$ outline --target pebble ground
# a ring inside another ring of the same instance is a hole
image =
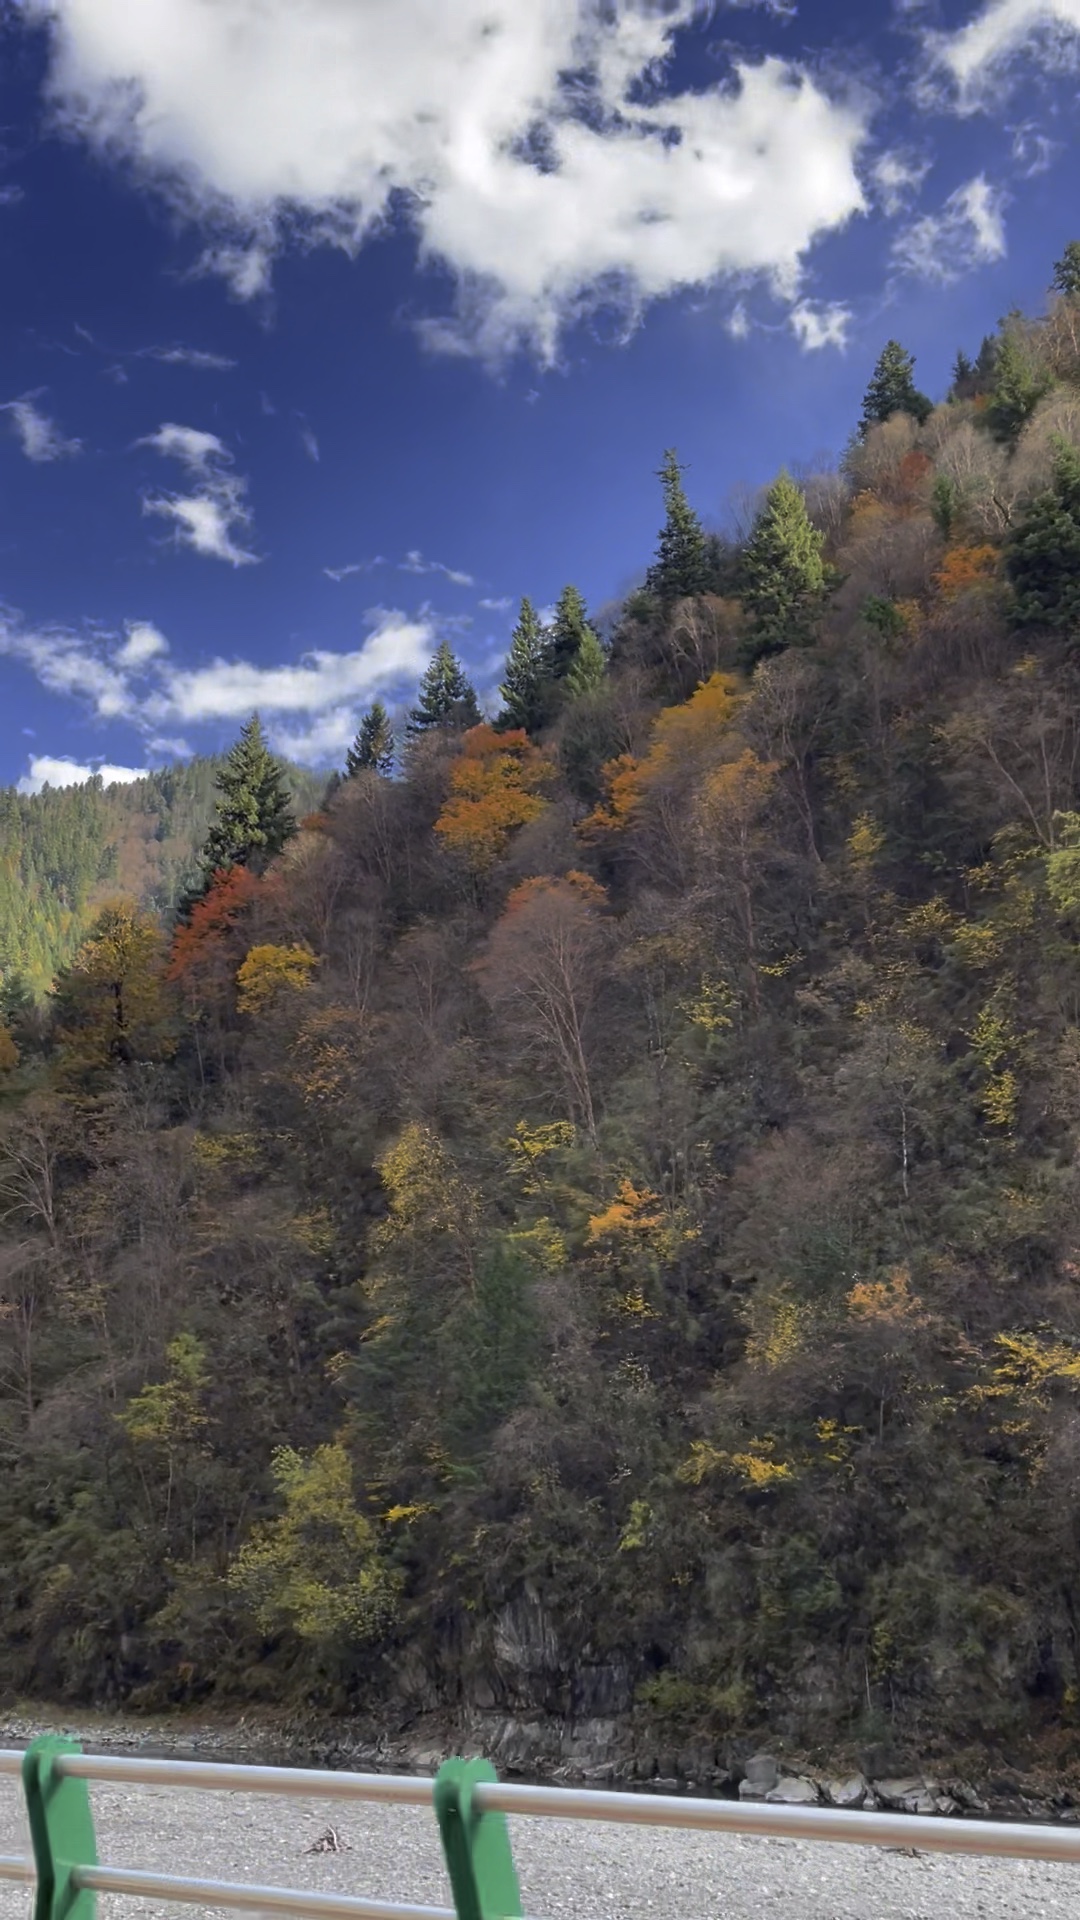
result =
[[[662,1831],[521,1818],[510,1824],[526,1914],[540,1920],[964,1920],[1055,1920],[1080,1908],[1080,1866],[904,1853],[889,1849]],[[92,1794],[102,1862],[194,1877],[363,1894],[386,1900],[444,1906],[450,1902],[432,1813],[416,1809],[267,1799],[253,1796],[94,1786]],[[111,1897],[99,1900],[100,1920],[165,1920],[166,1914],[198,1916],[217,1910]],[[0,1782],[0,1855],[22,1854],[28,1846],[17,1783],[3,1778]],[[30,1890],[0,1883],[0,1920],[28,1920]],[[330,1825],[348,1849],[336,1854],[307,1851]]]

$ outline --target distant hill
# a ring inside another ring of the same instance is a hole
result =
[[[81,786],[45,789],[37,795],[22,795],[13,787],[0,787],[0,977],[17,971],[37,994],[47,990],[59,968],[69,962],[99,905],[107,897],[120,893],[165,914],[172,912],[193,876],[214,810],[214,781],[221,760],[207,757],[157,771],[136,782],[105,787],[98,776]],[[318,805],[326,778],[290,767],[289,776],[298,816]]]

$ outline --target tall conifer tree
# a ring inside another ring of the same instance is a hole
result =
[[[506,728],[522,728],[529,733],[535,732],[543,723],[545,712],[545,695],[548,672],[548,636],[531,601],[522,597],[518,620],[512,635],[505,668],[505,679],[499,689],[504,703],[499,723]]]
[[[823,535],[810,522],[801,490],[784,469],[767,493],[743,556],[742,601],[751,621],[745,652],[751,662],[789,646],[808,643],[824,590]]]
[[[572,699],[577,699],[599,687],[603,681],[606,670],[606,657],[599,638],[591,626],[587,626],[565,681],[567,691]]]
[[[1005,568],[1014,596],[1014,616],[1017,626],[1044,626],[1080,636],[1080,452],[1068,442],[1059,439],[1056,450],[1052,486],[1033,499],[1025,515],[1007,542]]]
[[[481,716],[475,691],[448,643],[444,641],[438,647],[421,681],[417,704],[410,712],[406,732],[411,737],[418,737],[433,728],[444,727],[464,730],[479,724]]]
[[[1074,240],[1067,244],[1062,257],[1054,264],[1052,284],[1054,290],[1068,298],[1080,298],[1080,241]]]
[[[585,636],[590,632],[584,598],[575,585],[568,584],[562,590],[557,601],[553,619],[546,636],[546,671],[549,680],[563,681],[573,666]]]
[[[858,429],[858,437],[863,440],[872,425],[885,422],[897,412],[904,412],[912,416],[921,424],[932,411],[932,402],[915,387],[913,376],[914,358],[894,340],[889,340],[879,357],[864,398],[862,414]]]
[[[239,865],[261,873],[296,830],[283,768],[268,748],[257,713],[244,727],[214,782],[218,793],[216,815],[203,851],[202,870],[207,883],[215,871]]]
[[[347,754],[346,765],[346,777],[351,778],[367,768],[387,777],[392,772],[395,744],[395,740],[389,714],[381,701],[376,700],[363,718],[355,739]]]
[[[674,448],[665,452],[660,474],[667,517],[658,541],[656,557],[646,576],[646,589],[665,602],[703,593],[708,589],[709,571],[706,539],[698,517],[690,506],[682,484],[682,470]]]

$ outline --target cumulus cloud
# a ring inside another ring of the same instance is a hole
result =
[[[149,769],[124,767],[104,762],[94,765],[82,764],[64,756],[34,755],[30,759],[28,772],[17,781],[17,790],[23,794],[39,794],[46,784],[54,788],[81,785],[96,776],[100,777],[104,785],[127,784],[147,776]]]
[[[893,248],[893,258],[901,268],[923,278],[946,283],[973,266],[1004,257],[1007,251],[1003,217],[1005,195],[981,174],[954,190],[939,212],[920,217],[899,234]]]
[[[9,414],[26,458],[36,463],[46,463],[74,456],[83,449],[80,440],[65,438],[52,420],[42,413],[35,405],[36,393],[0,405],[0,410]]]
[[[287,751],[316,765],[331,756],[343,727],[352,739],[363,704],[376,692],[403,691],[419,678],[447,624],[426,607],[413,617],[397,609],[374,608],[364,616],[368,631],[360,645],[345,651],[314,649],[293,662],[268,667],[242,658],[218,658],[198,667],[182,667],[172,659],[167,638],[148,622],[130,622],[122,635],[26,629],[12,616],[0,614],[0,656],[20,661],[48,691],[75,699],[96,720],[127,720],[139,733],[150,751],[186,754],[191,749],[177,728],[241,721],[257,708]]]
[[[789,322],[803,351],[816,351],[828,346],[843,348],[847,345],[849,328],[853,317],[851,309],[839,302],[824,304],[803,300],[790,310]]]
[[[275,255],[290,239],[356,249],[395,216],[412,222],[422,258],[448,266],[458,284],[456,314],[421,328],[432,348],[497,357],[524,343],[550,364],[565,324],[600,306],[616,307],[630,325],[650,301],[731,274],[761,274],[794,294],[806,250],[866,206],[855,168],[870,112],[867,99],[830,94],[817,76],[774,58],[736,61],[729,77],[705,90],[664,95],[659,87],[679,34],[704,12],[702,0],[614,0],[602,7],[589,0],[395,0],[395,5],[359,6],[339,0],[214,0],[23,0],[26,11],[52,29],[51,95],[60,123],[107,155],[128,157],[209,233],[201,265],[224,276],[239,299],[267,291]]]
[[[186,494],[162,492],[143,496],[143,513],[172,521],[177,543],[203,556],[218,558],[236,567],[258,562],[259,556],[240,544],[235,535],[250,526],[252,517],[246,501],[247,482],[227,470],[232,457],[217,435],[174,423],[165,423],[153,434],[138,442],[180,462],[195,482],[193,492]]]
[[[1052,72],[1075,72],[1080,54],[1080,0],[988,0],[972,18],[956,31],[928,33],[925,43],[931,64],[952,83],[960,111],[973,111],[1007,90],[1016,74],[1018,62],[1027,55]]]

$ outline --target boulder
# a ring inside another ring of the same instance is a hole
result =
[[[773,1804],[806,1805],[817,1804],[819,1800],[819,1792],[815,1783],[803,1777],[790,1776],[780,1779],[776,1785],[765,1794],[766,1801]]]
[[[743,1778],[739,1786],[739,1799],[763,1799],[778,1783],[779,1771],[775,1758],[766,1754],[755,1754],[745,1762]]]
[[[866,1803],[869,1789],[866,1781],[860,1773],[844,1778],[838,1778],[826,1781],[823,1786],[824,1795],[828,1803],[835,1807],[857,1809],[863,1807]]]

